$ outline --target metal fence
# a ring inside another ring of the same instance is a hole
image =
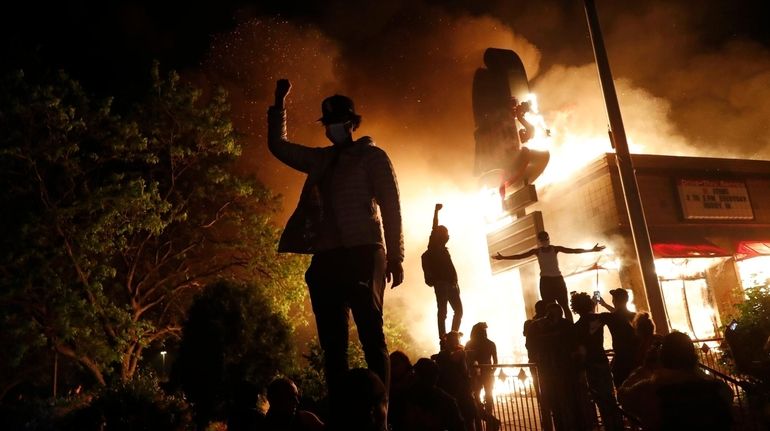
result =
[[[479,431],[502,430],[535,430],[550,431],[554,429],[551,413],[543,401],[539,375],[537,366],[531,362],[520,364],[502,364],[492,367],[497,369],[494,390],[494,405],[490,411],[500,422],[498,429],[489,422],[480,421],[476,424]],[[618,408],[624,419],[625,430],[640,430],[639,422]],[[588,407],[591,411],[593,428],[599,430],[604,429],[596,405],[592,404]],[[590,400],[590,394],[586,392],[586,397]]]
[[[768,401],[765,399],[767,395],[762,393],[757,383],[746,380],[741,380],[733,376],[728,375],[702,364],[698,364],[705,372],[726,383],[731,388],[733,395],[732,416],[734,423],[732,428],[736,430],[757,431],[764,430],[766,427],[762,424],[761,405]]]
[[[477,426],[478,431],[505,430],[516,430],[549,431],[553,430],[552,416],[543,402],[539,373],[536,365],[531,363],[520,364],[502,364],[495,366],[494,404],[489,411],[500,421],[499,427],[490,422],[478,421]],[[709,349],[699,349],[699,355],[701,359],[700,367],[706,372],[728,384],[733,392],[733,408],[734,430],[758,431],[764,429],[758,403],[767,403],[766,395],[761,394],[758,401],[755,383],[719,371],[729,368],[722,361],[720,352],[709,347]],[[618,406],[624,421],[624,429],[633,431],[642,430],[641,423]],[[591,403],[593,429],[598,430],[604,429],[597,407]],[[718,365],[719,369],[706,365],[706,363]],[[589,401],[593,399],[589,391],[588,395]]]

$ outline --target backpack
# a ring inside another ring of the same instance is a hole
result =
[[[435,282],[431,262],[430,250],[426,250],[421,256],[421,260],[425,283],[429,286],[434,286]]]

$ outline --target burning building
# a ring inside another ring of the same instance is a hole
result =
[[[704,339],[719,336],[719,328],[731,319],[734,304],[743,300],[743,289],[770,285],[770,161],[650,155],[632,155],[649,232],[669,328],[688,333],[695,338]],[[507,222],[488,233],[489,252],[518,253],[534,246],[536,231],[545,227],[559,244],[607,242],[609,249],[589,263],[584,257],[562,256],[562,267],[569,290],[589,292],[599,290],[606,296],[609,289],[620,287],[630,290],[636,310],[650,310],[636,259],[628,217],[614,154],[606,154],[583,169],[568,182],[557,183],[547,186],[538,198],[533,186],[525,187],[507,197],[505,203]],[[537,264],[531,259],[527,261],[491,261],[493,273],[503,273],[518,265],[523,284],[536,284]],[[525,306],[530,314],[536,298],[536,289],[523,289]]]

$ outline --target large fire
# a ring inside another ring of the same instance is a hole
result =
[[[398,292],[399,297],[406,298],[405,305],[415,311],[418,320],[410,323],[411,334],[423,348],[426,355],[438,349],[435,300],[431,288],[420,289],[414,286],[422,283],[419,255],[427,244],[433,205],[438,202],[445,204],[440,216],[440,223],[448,227],[450,238],[448,246],[458,273],[464,312],[461,330],[467,336],[472,325],[481,321],[487,322],[489,338],[496,342],[500,363],[527,363],[522,327],[526,317],[520,276],[516,269],[493,275],[490,268],[486,234],[511,222],[512,217],[504,212],[498,190],[475,183],[473,178],[468,178],[469,184],[431,185],[423,188],[403,190],[402,205],[407,245],[416,245],[415,250],[407,253],[406,269],[409,292]],[[553,183],[567,179],[575,172],[607,150],[609,146],[607,137],[584,140],[575,145],[552,146],[556,132],[549,130],[543,117],[539,111],[536,97],[532,94],[529,99],[532,109],[525,117],[537,128],[536,136],[526,145],[533,149],[553,151],[550,164],[535,183],[539,190]],[[614,287],[619,284],[617,273],[619,261],[609,247],[600,255],[593,255],[585,259],[585,269],[599,262],[601,267],[594,271],[584,270],[577,273],[565,272],[571,289],[590,293],[594,290],[607,291],[609,286]],[[570,246],[590,248],[593,244],[587,242]],[[450,308],[447,323],[452,319]],[[537,288],[536,283],[525,288]]]

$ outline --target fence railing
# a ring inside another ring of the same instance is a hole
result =
[[[553,417],[550,409],[544,399],[540,376],[536,364],[529,363],[519,364],[499,364],[495,366],[483,365],[478,368],[495,368],[494,404],[490,410],[493,416],[500,421],[499,428],[488,421],[481,420],[476,423],[478,431],[503,430],[515,430],[550,431],[554,429]],[[599,430],[604,429],[595,403],[591,403],[585,407],[590,410],[592,428]],[[639,422],[618,407],[623,419],[626,430],[641,430]],[[587,388],[584,388],[587,401],[592,399]]]
[[[554,429],[552,414],[543,398],[543,390],[537,366],[531,362],[518,364],[501,364],[493,366],[479,366],[479,368],[495,368],[494,405],[486,408],[500,423],[495,425],[490,421],[478,420],[476,429],[480,431],[501,430],[517,430],[550,431]],[[733,392],[733,417],[735,430],[759,431],[763,429],[761,413],[756,404],[757,400],[753,397],[754,383],[732,376],[706,364],[716,364],[723,369],[727,368],[721,362],[721,353],[710,347],[699,350],[700,366],[704,371],[728,384]],[[605,430],[604,425],[595,402],[596,397],[588,391],[587,395],[591,402],[592,428],[598,430]],[[618,406],[618,410],[623,418],[625,430],[637,431],[642,430],[641,422]]]
[[[765,429],[762,424],[761,409],[756,404],[763,399],[753,399],[754,393],[751,392],[758,387],[754,383],[747,381],[738,379],[732,376],[723,373],[702,363],[698,364],[702,370],[716,378],[724,382],[731,388],[733,395],[732,416],[734,422],[733,429],[738,430],[757,431]]]

